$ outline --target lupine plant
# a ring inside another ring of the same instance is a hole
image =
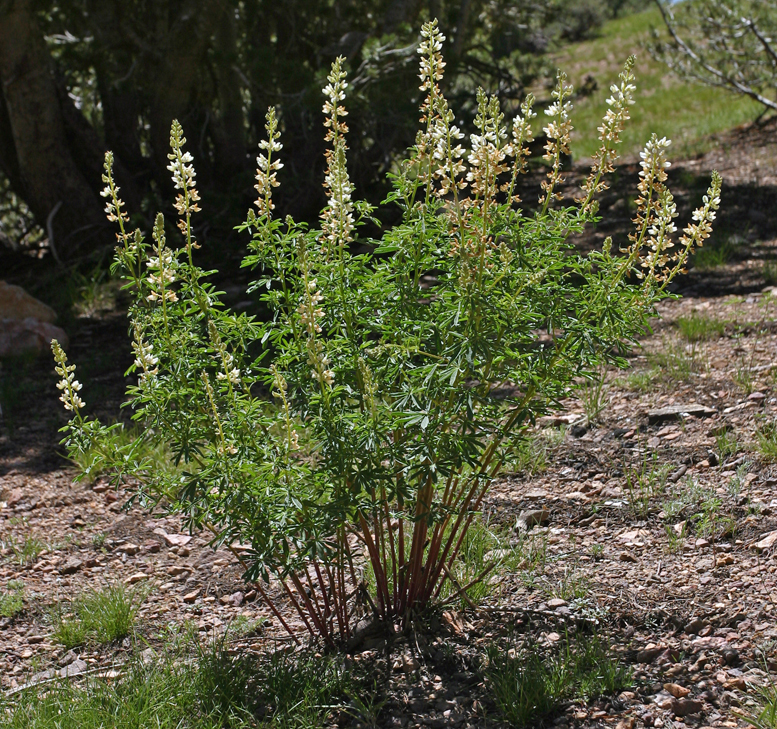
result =
[[[608,238],[602,249],[583,256],[575,250],[571,237],[597,218],[596,194],[605,189],[634,93],[631,57],[614,85],[592,169],[576,202],[560,201],[561,159],[569,150],[572,88],[560,72],[547,115],[546,176],[538,203],[524,208],[518,196],[518,176],[527,170],[528,146],[532,140],[533,98],[529,95],[508,125],[496,99],[479,91],[475,129],[467,145],[441,89],[443,36],[432,21],[423,27],[420,48],[421,125],[415,144],[392,175],[393,190],[383,205],[400,208],[402,220],[373,241],[358,237],[360,226],[373,219],[373,208],[355,198],[346,163],[346,76],[342,58],[334,61],[325,91],[327,205],[317,228],[274,214],[273,192],[281,169],[281,124],[270,108],[258,161],[257,200],[242,229],[252,237],[244,264],[258,273],[253,285],[271,313],[264,322],[228,311],[194,259],[193,215],[198,211],[194,169],[179,123],[172,124],[170,160],[182,246],[169,246],[163,217],[158,215],[150,244],[138,230],[131,233],[107,153],[104,178],[108,217],[119,225],[116,264],[135,300],[129,311],[137,377],[127,394],[142,432],[132,443],[112,437],[112,429],[84,416],[73,371],[59,345],[53,344],[65,406],[74,412],[65,437],[72,455],[89,448],[145,495],[185,515],[190,527],[211,529],[217,543],[240,544],[246,571],[280,620],[294,610],[313,636],[332,645],[348,639],[365,615],[401,627],[441,596],[465,537],[501,467],[536,416],[565,395],[574,379],[622,359],[694,249],[708,237],[719,204],[720,178],[715,174],[706,198],[676,246],[671,240],[677,210],[665,184],[667,140],[652,138],[642,155],[635,232],[617,254]],[[155,473],[141,454],[164,447],[178,468]],[[472,585],[459,585],[443,599],[456,599]]]

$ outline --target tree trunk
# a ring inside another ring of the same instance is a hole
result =
[[[154,91],[150,113],[150,131],[157,176],[165,179],[168,160],[171,121],[177,119],[181,123],[192,147],[196,146],[199,129],[192,128],[186,113],[197,110],[196,95],[198,81],[205,73],[204,60],[220,10],[220,3],[216,0],[188,0],[164,35],[167,41],[161,51],[162,55],[154,85]]]
[[[35,216],[39,224],[48,230],[53,252],[63,260],[111,239],[103,213],[101,202],[75,161],[68,142],[65,122],[52,72],[52,61],[34,15],[31,0],[0,0],[0,79],[5,109],[5,124],[0,120],[0,133],[4,134],[0,146],[3,168],[19,171],[9,177]]]
[[[246,168],[247,162],[243,107],[240,76],[236,68],[238,57],[234,8],[228,3],[221,12],[214,40],[215,59],[218,96],[220,111],[215,138],[217,146],[216,153],[217,173],[228,178]]]

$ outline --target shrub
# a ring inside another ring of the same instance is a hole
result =
[[[92,444],[111,439],[113,429],[83,415],[78,382],[59,345],[54,344],[63,402],[74,414],[65,439],[73,458],[90,447],[120,473],[137,478],[141,495],[164,499],[194,527],[210,528],[219,542],[251,544],[245,558],[247,580],[276,578],[312,634],[333,644],[350,636],[355,620],[368,611],[389,623],[407,621],[440,595],[469,528],[501,466],[534,418],[567,394],[571,382],[609,363],[625,367],[624,355],[697,245],[707,238],[719,203],[719,175],[676,248],[670,239],[676,207],[665,185],[667,140],[651,139],[643,155],[636,231],[619,257],[608,240],[601,251],[578,255],[569,237],[598,219],[595,195],[604,188],[633,99],[632,57],[625,66],[601,129],[602,144],[578,201],[558,206],[562,156],[568,152],[572,88],[560,72],[547,115],[547,176],[536,208],[520,208],[515,180],[525,168],[533,116],[531,95],[507,130],[498,100],[481,91],[468,153],[438,82],[443,75],[442,36],[434,22],[424,25],[421,49],[422,127],[407,159],[396,165],[386,206],[399,208],[403,219],[376,240],[356,239],[359,227],[374,217],[371,206],[355,200],[346,165],[345,76],[342,58],[334,62],[325,95],[327,205],[318,228],[274,215],[273,192],[281,166],[279,122],[271,108],[258,162],[256,207],[242,228],[253,236],[245,263],[259,272],[254,284],[272,315],[264,322],[226,311],[205,272],[196,266],[192,217],[199,209],[194,170],[179,123],[172,124],[170,157],[183,247],[170,248],[163,216],[157,216],[150,246],[138,230],[131,234],[112,174],[112,155],[106,154],[105,192],[108,215],[120,228],[116,263],[136,301],[130,309],[138,378],[127,392],[142,434],[130,444],[101,449]],[[141,454],[156,445],[184,468],[178,473],[149,469]],[[365,554],[376,579],[371,595],[359,579]]]
[[[757,0],[699,0],[678,4],[676,12],[665,0],[656,0],[670,36],[668,41],[660,42],[656,33],[650,52],[681,77],[694,80],[715,87],[725,88],[735,93],[749,97],[763,105],[765,111],[777,109],[777,102],[774,98],[775,70],[774,60],[777,50],[773,40],[777,22],[774,3]]]

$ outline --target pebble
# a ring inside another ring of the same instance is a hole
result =
[[[675,683],[665,683],[663,686],[664,689],[674,697],[678,699],[684,698],[690,694],[690,689],[687,688]]]
[[[69,558],[59,569],[59,573],[63,575],[69,575],[74,574],[80,570],[83,566],[83,562],[76,558]]]

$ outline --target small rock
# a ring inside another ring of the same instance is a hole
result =
[[[240,591],[235,591],[230,597],[231,604],[236,607],[240,607],[244,601],[244,594]]]
[[[406,674],[413,673],[420,669],[420,663],[415,657],[403,655],[402,658],[402,668]]]
[[[777,541],[777,530],[762,535],[760,541],[754,545],[756,550],[760,551],[764,551],[774,546]]]
[[[130,576],[124,580],[125,583],[131,585],[136,584],[149,578],[147,574],[139,572]]]
[[[149,553],[155,554],[159,552],[161,548],[161,544],[159,541],[152,540],[146,541],[143,545],[143,550]]]
[[[132,543],[126,543],[117,547],[117,551],[125,553],[129,556],[133,556],[137,554],[140,550],[140,546]]]
[[[178,576],[182,574],[187,574],[191,572],[191,569],[184,566],[178,565],[172,565],[167,569],[167,573],[173,577]]]
[[[50,307],[32,296],[19,286],[9,284],[4,281],[0,281],[0,319],[21,320],[31,318],[48,323],[53,323],[57,317],[56,312]]]
[[[745,679],[741,675],[733,678],[723,681],[724,688],[728,690],[737,689],[735,690],[745,691],[747,687]]]
[[[557,642],[561,640],[561,637],[558,633],[554,632],[550,632],[552,633],[548,633],[547,638],[550,642]]]
[[[636,563],[638,560],[634,555],[629,552],[624,552],[619,553],[619,561],[624,562]]]
[[[568,602],[562,599],[558,598],[553,598],[548,601],[547,604],[550,609],[554,609],[568,605]]]
[[[677,716],[682,717],[686,717],[690,715],[700,713],[703,709],[703,702],[699,700],[686,698],[680,699],[674,698],[671,702],[671,711]]]
[[[519,530],[528,530],[537,525],[545,525],[550,519],[550,511],[542,507],[542,509],[526,511],[522,511],[518,518],[516,526]]]
[[[698,618],[697,618],[690,621],[684,628],[685,632],[690,635],[699,633],[705,625],[704,621]]]
[[[724,554],[726,555],[721,555],[716,558],[716,567],[726,566],[733,564],[735,560],[730,554]]]
[[[748,401],[759,402],[763,401],[766,397],[765,394],[759,391],[751,393],[748,397]]]
[[[656,647],[645,649],[637,653],[636,660],[639,663],[643,663],[648,664],[653,662],[664,650],[664,648],[656,646]]]
[[[72,662],[60,670],[60,676],[65,677],[80,675],[88,669],[88,664],[83,659],[77,658]]]
[[[170,547],[183,547],[189,543],[192,538],[190,535],[176,534],[168,534],[165,530],[160,527],[154,529],[154,533],[162,537],[169,548]]]
[[[663,688],[675,698],[680,699],[684,698],[690,694],[690,689],[687,688],[675,683],[664,683]]]
[[[669,475],[667,480],[670,482],[675,483],[684,476],[688,469],[687,465],[683,465]]]
[[[27,354],[38,355],[48,351],[52,340],[56,339],[66,348],[69,341],[65,331],[52,324],[30,317],[20,320],[0,318],[0,357],[19,356]]]
[[[703,417],[709,417],[717,414],[717,410],[695,403],[691,403],[687,405],[675,405],[650,411],[648,413],[648,421],[650,425],[655,425],[663,423],[683,419],[688,416]]]
[[[59,573],[63,575],[69,575],[73,574],[77,572],[81,569],[83,565],[82,561],[74,557],[67,560],[63,566],[59,567]]]
[[[184,603],[190,604],[195,602],[200,593],[200,589],[199,588],[195,590],[184,595],[183,600]]]
[[[634,729],[636,721],[634,717],[627,717],[618,722],[615,729]]]

